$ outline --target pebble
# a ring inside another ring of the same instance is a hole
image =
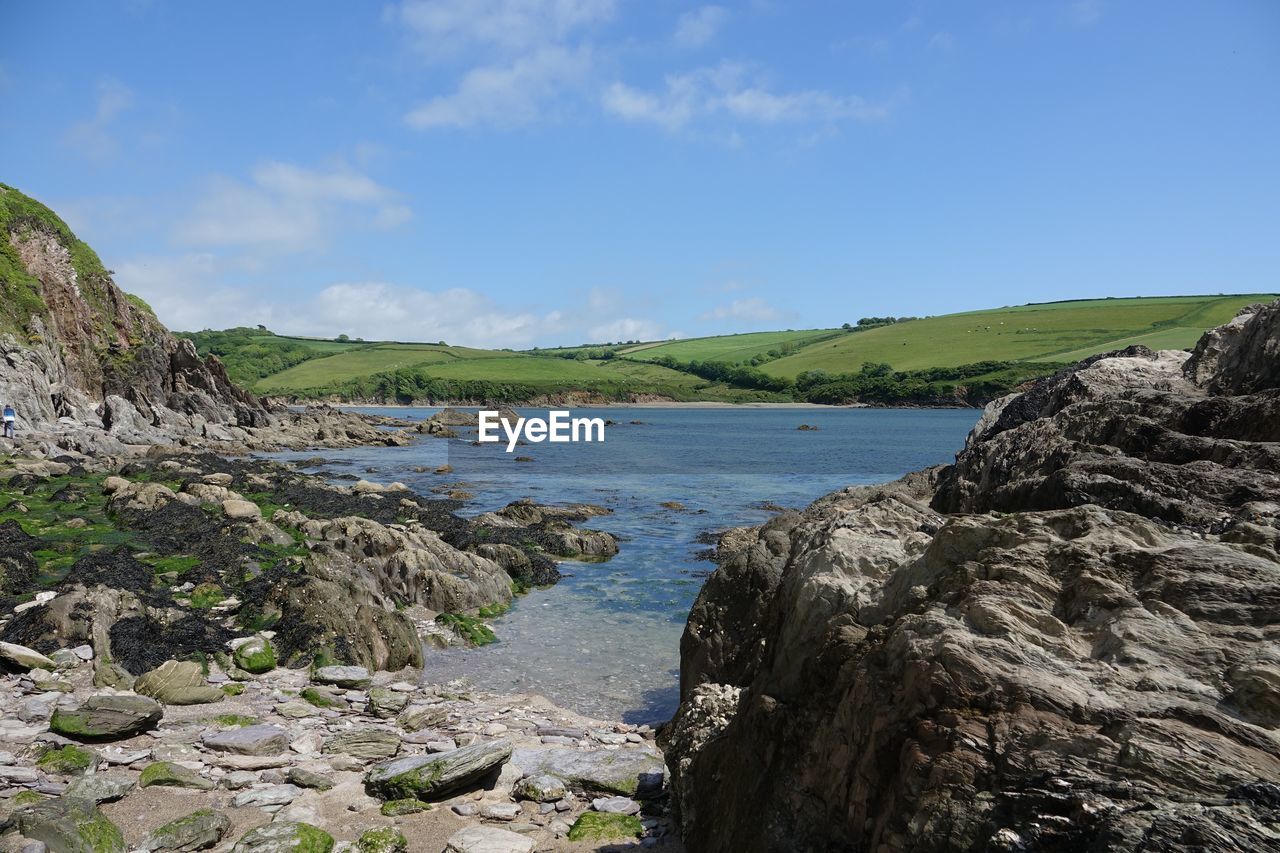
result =
[[[619,796],[604,798],[597,798],[592,801],[592,807],[595,811],[605,813],[628,815],[638,814],[641,808],[639,803],[627,797]]]
[[[478,814],[478,807],[473,803],[459,803],[451,806],[451,810],[456,814],[463,817],[469,817]]]

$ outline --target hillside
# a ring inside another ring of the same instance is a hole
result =
[[[225,362],[232,377],[260,393],[301,399],[330,398],[375,402],[518,402],[560,397],[600,401],[656,398],[737,402],[794,400],[826,403],[979,404],[1090,355],[1140,344],[1155,349],[1190,347],[1205,329],[1226,322],[1243,306],[1269,297],[1262,295],[1220,295],[1083,300],[1019,306],[922,318],[868,318],[842,328],[761,332],[667,341],[585,345],[519,352],[469,348],[437,343],[371,342],[277,336],[262,328],[188,333],[202,355],[215,354]]]

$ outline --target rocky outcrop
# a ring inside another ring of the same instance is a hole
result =
[[[722,543],[719,567],[694,606],[682,645],[682,705],[665,734],[674,801],[691,851],[873,850],[1266,849],[1280,841],[1280,553],[1280,369],[1279,304],[1255,308],[1201,340],[1195,355],[1134,349],[1090,360],[989,407],[954,466],[884,486],[849,489]]]

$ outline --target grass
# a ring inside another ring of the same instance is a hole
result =
[[[1263,298],[1257,295],[1161,297],[1047,303],[930,317],[853,333],[832,340],[804,347],[798,352],[760,366],[769,375],[792,378],[808,370],[825,370],[831,373],[854,372],[865,362],[887,363],[897,370],[916,370],[934,367],[951,367],[985,361],[1023,361],[1069,363],[1090,355],[1142,342],[1154,348],[1191,348],[1205,329],[1228,321],[1240,307]]]
[[[841,329],[759,332],[643,344],[619,348],[618,353],[630,359],[650,361],[663,356],[669,356],[681,362],[710,360],[731,363],[745,363],[753,357],[776,349],[791,350],[844,334]]]

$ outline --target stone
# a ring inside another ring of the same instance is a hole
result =
[[[392,731],[370,727],[361,727],[337,733],[325,740],[322,752],[346,754],[364,760],[379,760],[391,758],[399,752],[401,744],[399,735]]]
[[[401,714],[397,720],[400,727],[409,732],[416,732],[424,729],[437,727],[445,723],[448,718],[448,709],[442,706],[412,706]]]
[[[208,684],[199,663],[170,660],[138,677],[133,688],[138,694],[151,697],[165,704],[182,705],[207,704],[222,701],[226,695],[218,688]]]
[[[355,845],[355,853],[405,853],[409,850],[408,841],[403,833],[395,827],[382,827],[368,830],[361,834]]]
[[[287,730],[277,726],[268,724],[259,724],[218,732],[206,733],[202,738],[203,745],[211,750],[249,756],[268,756],[279,755],[287,750],[289,743]]]
[[[482,809],[481,814],[484,818],[492,820],[509,821],[513,821],[521,814],[521,809],[519,805],[514,803],[497,803],[489,805]]]
[[[213,790],[216,786],[214,782],[199,775],[194,771],[180,764],[164,761],[158,761],[150,764],[142,770],[138,784],[143,788],[154,786],[177,787],[199,790]]]
[[[241,790],[255,784],[258,780],[258,774],[251,771],[241,770],[233,770],[221,778],[221,785],[228,790]]]
[[[222,509],[227,518],[234,520],[251,521],[262,519],[262,512],[260,507],[251,501],[228,498],[221,502]]]
[[[282,716],[291,719],[300,719],[308,717],[316,716],[319,712],[317,708],[309,703],[302,701],[291,701],[281,703],[275,706],[275,711]]]
[[[408,694],[390,689],[378,687],[370,687],[368,695],[368,712],[374,716],[385,719],[391,718],[402,712],[408,704],[410,698]]]
[[[277,657],[273,646],[267,638],[260,636],[256,636],[237,646],[233,652],[233,659],[236,665],[246,672],[253,674],[260,674],[268,672],[277,666]]]
[[[85,741],[122,740],[156,727],[163,716],[163,707],[152,699],[141,696],[97,694],[87,697],[79,706],[70,710],[56,709],[49,723],[51,731],[69,738]]]
[[[135,788],[135,783],[131,777],[115,774],[96,773],[79,777],[71,781],[63,793],[63,797],[87,800],[96,803],[117,801],[122,798]]]
[[[259,807],[282,806],[290,803],[302,793],[302,789],[292,784],[280,784],[249,788],[237,794],[233,799],[233,805],[238,808],[247,807]]]
[[[592,801],[592,809],[599,812],[615,814],[632,815],[640,814],[641,804],[627,797],[610,797],[608,798],[597,798]]]
[[[549,803],[563,799],[568,793],[563,781],[554,776],[541,774],[533,776],[528,776],[518,782],[514,790],[515,795],[520,799],[530,800],[534,802]]]
[[[371,677],[368,669],[361,666],[334,665],[317,668],[312,677],[313,682],[321,684],[332,685],[348,689],[362,689],[371,685]]]
[[[68,744],[57,748],[50,748],[41,754],[36,763],[38,767],[48,773],[64,775],[78,775],[93,771],[99,763],[99,758],[96,753],[77,746]]]
[[[301,767],[293,767],[288,771],[287,776],[288,781],[300,787],[309,788],[324,791],[331,790],[335,785],[331,778],[323,774]]]
[[[384,799],[415,798],[426,800],[440,799],[449,794],[472,785],[498,768],[511,757],[512,747],[509,741],[500,740],[479,743],[450,752],[433,755],[413,755],[376,764],[365,774],[365,785],[369,792]]]
[[[429,810],[431,806],[417,799],[398,799],[384,802],[380,808],[380,812],[383,816],[394,817],[423,812]]]
[[[532,853],[535,841],[530,837],[495,827],[473,826],[462,829],[448,839],[444,853]]]
[[[58,666],[52,659],[29,648],[14,643],[0,642],[0,664],[20,670],[25,671],[36,669],[55,670]]]
[[[571,841],[620,841],[639,838],[643,835],[643,827],[637,817],[630,815],[589,811],[580,815],[568,831],[567,838]]]
[[[333,849],[334,839],[330,834],[311,824],[299,822],[281,822],[268,824],[250,831],[241,838],[232,849],[232,853],[328,853]]]
[[[145,853],[159,853],[163,851],[196,851],[211,848],[219,843],[231,827],[231,820],[225,815],[211,809],[201,809],[163,825],[149,834],[138,848]]]
[[[14,815],[14,821],[22,835],[45,844],[56,853],[123,853],[126,849],[122,833],[93,803],[82,799],[57,798],[19,809]]]
[[[556,777],[572,790],[592,793],[647,797],[658,793],[663,785],[664,767],[661,758],[647,751],[627,749],[611,750],[588,750],[523,748],[515,751],[511,761],[531,775],[547,775]]]

